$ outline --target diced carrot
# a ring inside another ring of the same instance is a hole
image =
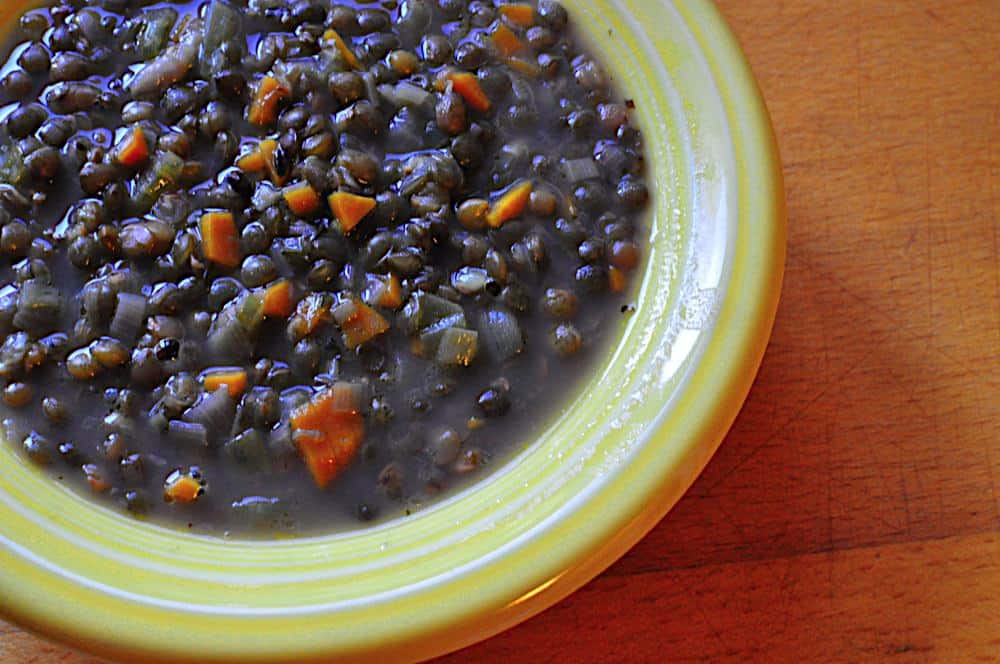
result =
[[[390,326],[387,320],[380,314],[372,308],[359,300],[354,300],[355,309],[340,325],[345,345],[349,348],[354,349],[388,330]]]
[[[533,187],[531,180],[520,183],[512,187],[499,199],[492,204],[487,216],[488,225],[492,228],[499,228],[505,223],[520,216],[528,203]]]
[[[312,333],[325,321],[329,320],[330,312],[329,302],[319,293],[311,293],[304,298],[298,305],[296,309],[295,316],[303,321],[302,330],[303,336],[307,336]]]
[[[110,485],[103,477],[99,467],[95,464],[84,464],[81,469],[84,471],[89,488],[96,493],[104,493],[110,489]]]
[[[525,45],[517,35],[506,25],[502,23],[498,23],[490,35],[492,40],[496,45],[501,55],[505,57],[509,57],[521,52],[525,49]]]
[[[627,283],[627,279],[624,271],[616,267],[610,267],[608,275],[610,290],[615,293],[620,293],[624,291]]]
[[[499,9],[501,16],[510,22],[521,27],[527,28],[533,26],[535,21],[535,15],[534,8],[529,3],[512,3],[501,5]]]
[[[227,267],[235,267],[240,264],[241,257],[239,245],[239,239],[232,213],[226,212],[209,212],[202,216],[200,226],[203,254],[206,259]]]
[[[296,446],[303,457],[316,484],[323,488],[352,461],[364,437],[365,430],[363,417],[359,414],[335,414],[329,416],[323,431],[319,433],[304,431],[296,433],[294,438]]]
[[[358,384],[343,381],[339,381],[313,396],[309,401],[293,410],[290,419],[290,423],[294,429],[302,431],[322,431],[329,416],[337,414],[360,414],[360,406]]]
[[[174,471],[167,479],[165,485],[164,499],[168,502],[174,502],[188,504],[195,502],[204,492],[204,488],[200,481],[189,474],[178,471]]]
[[[476,76],[469,72],[454,72],[449,75],[449,80],[452,82],[454,91],[461,95],[468,105],[475,110],[482,112],[490,111],[491,105],[491,101],[481,87]]]
[[[258,148],[239,157],[236,162],[236,166],[244,172],[253,173],[258,173],[263,171],[267,168],[267,164],[260,148]]]
[[[351,49],[335,29],[332,28],[325,31],[322,38],[327,41],[332,41],[346,62],[351,68],[356,70],[361,68],[358,59]]]
[[[368,304],[394,310],[400,308],[403,303],[400,280],[393,272],[387,275],[369,274],[363,298]]]
[[[403,304],[401,285],[399,279],[394,273],[390,273],[388,279],[385,290],[381,294],[377,301],[377,305],[385,308],[394,310],[399,308]]]
[[[343,391],[352,388],[347,385],[336,384],[330,388],[316,395],[308,402],[293,411],[290,420],[296,445],[304,459],[317,485],[323,488],[352,461],[363,439],[365,432],[364,419],[357,406],[352,409],[344,407]]]
[[[286,318],[290,315],[294,308],[294,304],[292,288],[292,284],[287,280],[282,279],[272,284],[265,289],[263,299],[262,312],[265,316]]]
[[[278,147],[277,141],[272,139],[265,139],[259,143],[259,148],[265,163],[265,165],[271,180],[276,186],[283,186],[289,178],[290,172],[279,173],[275,159],[275,154]]]
[[[376,201],[372,198],[339,191],[332,194],[328,197],[329,207],[339,223],[342,232],[346,234],[355,228],[360,222],[365,217],[376,207]]]
[[[507,64],[513,69],[521,74],[530,78],[537,78],[541,73],[541,68],[533,61],[520,57],[511,57],[506,59]]]
[[[298,216],[306,216],[316,211],[320,204],[320,198],[318,194],[308,182],[303,182],[285,188],[283,192],[283,196],[290,210]]]
[[[247,384],[247,374],[245,370],[237,368],[226,368],[224,369],[211,369],[206,371],[203,375],[203,383],[207,392],[214,392],[224,386],[231,397],[238,398],[246,390]]]
[[[173,29],[169,31],[169,40],[172,44],[180,41],[182,35],[184,35],[189,25],[194,19],[191,13],[185,13],[179,21],[174,25]]]
[[[266,139],[259,142],[255,149],[244,154],[236,160],[235,165],[243,171],[249,173],[260,173],[266,171],[272,182],[278,186],[282,186],[288,181],[289,173],[278,174],[275,161],[275,152],[278,146],[277,140]]]
[[[134,127],[122,140],[117,147],[115,153],[117,161],[122,165],[129,168],[135,168],[145,163],[149,156],[149,152],[148,143],[141,127]]]
[[[444,67],[436,73],[432,86],[436,92],[444,92],[451,81],[452,76],[458,73],[453,67]]]
[[[248,112],[247,118],[250,123],[259,126],[268,126],[274,123],[277,119],[279,102],[290,95],[288,88],[278,79],[272,76],[265,76],[259,82]]]

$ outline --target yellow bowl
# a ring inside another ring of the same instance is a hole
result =
[[[784,258],[784,210],[778,157],[767,114],[751,73],[718,12],[708,0],[565,0],[574,22],[608,64],[623,92],[635,101],[646,144],[653,201],[646,260],[634,313],[606,321],[620,332],[594,376],[547,431],[489,478],[427,511],[362,532],[279,542],[255,543],[199,537],[134,521],[92,504],[43,476],[5,444],[0,446],[0,614],[52,638],[107,657],[169,662],[335,661],[379,654],[379,661],[418,659],[458,648],[498,632],[550,606],[602,571],[639,539],[673,506],[711,457],[744,400],[764,351],[777,303]],[[13,14],[15,3],[5,3],[1,13]]]

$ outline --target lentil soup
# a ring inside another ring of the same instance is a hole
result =
[[[566,10],[557,2],[230,0],[177,3],[98,0],[51,5],[25,12],[12,32],[0,78],[0,370],[4,438],[56,478],[134,515],[207,533],[261,534],[327,532],[409,513],[480,476],[520,449],[569,401],[627,310],[628,280],[639,263],[639,225],[647,200],[640,136],[601,65],[575,42]]]

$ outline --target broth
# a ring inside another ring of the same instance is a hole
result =
[[[637,227],[646,202],[641,138],[600,64],[578,46],[560,3],[421,2],[335,3],[319,0],[216,0],[179,4],[106,0],[81,9],[74,3],[26,12],[10,38],[0,84],[4,115],[0,149],[0,360],[5,438],[59,479],[139,517],[208,533],[259,534],[329,532],[405,515],[477,479],[526,446],[570,400],[624,316],[628,277],[638,264]]]

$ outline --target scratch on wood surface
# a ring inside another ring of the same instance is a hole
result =
[[[892,313],[889,308],[894,304],[887,302],[877,304],[851,288],[838,277],[836,273],[826,270],[822,270],[814,263],[805,257],[801,252],[790,249],[787,256],[787,262],[799,262],[810,270],[815,272],[839,288],[840,292],[864,306],[867,311],[877,314],[882,322],[891,324],[893,334],[904,333],[910,340],[925,344],[928,340],[928,335],[912,328],[913,323]],[[956,365],[961,366],[966,365],[966,360],[950,355],[946,350],[936,349],[935,351]],[[859,327],[857,331],[859,335],[869,331]],[[874,343],[878,340],[868,339],[867,343]],[[779,317],[781,312],[779,304]]]
[[[845,369],[835,377],[829,380],[821,390],[804,405],[796,411],[771,434],[749,451],[742,459],[705,489],[705,494],[710,494],[715,487],[724,482],[743,467],[761,450],[783,433],[789,426],[805,416],[814,405],[849,377],[856,368],[864,364],[875,352],[875,345],[873,344],[871,350]]]

